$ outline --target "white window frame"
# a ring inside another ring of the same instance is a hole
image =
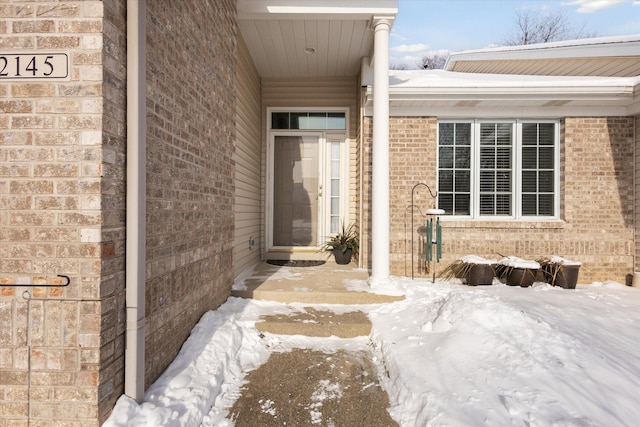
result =
[[[471,161],[471,170],[470,185],[471,191],[469,215],[445,215],[441,219],[496,221],[512,220],[523,221],[543,221],[558,220],[560,216],[560,120],[538,119],[438,119],[436,153],[436,188],[439,188],[440,156],[440,123],[471,123],[471,147],[470,151]],[[480,127],[481,123],[512,123],[513,140],[512,155],[513,172],[512,177],[512,215],[480,215],[480,182],[479,178],[480,158]],[[554,124],[554,181],[553,185],[554,197],[554,211],[552,215],[543,215],[535,216],[522,214],[522,127],[523,123],[535,123],[539,124],[546,123]]]

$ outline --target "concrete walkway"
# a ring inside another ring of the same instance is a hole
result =
[[[351,352],[341,350],[331,354],[307,349],[297,349],[287,353],[275,353],[258,369],[247,374],[247,384],[241,389],[241,395],[229,413],[236,426],[363,426],[374,427],[397,426],[386,410],[389,405],[388,397],[379,384],[377,370],[370,351]],[[311,267],[283,267],[262,263],[255,268],[252,274],[234,285],[232,296],[290,303],[303,303],[304,307],[291,315],[276,314],[264,316],[256,324],[257,330],[272,334],[351,338],[370,335],[371,323],[365,313],[358,308],[363,304],[382,304],[402,300],[403,296],[384,295],[367,292],[365,284],[369,273],[351,266],[339,266],[331,261],[321,266]],[[315,304],[340,304],[335,312],[330,305],[319,307]]]
[[[362,269],[358,269],[352,264],[346,266],[338,265],[331,261],[322,265],[314,267],[284,267],[271,265],[264,262],[257,265],[252,274],[234,285],[231,296],[275,301],[288,303],[293,302],[316,304],[371,304],[391,302],[403,299],[403,296],[384,295],[368,292],[360,286],[357,291],[348,285],[356,281],[360,283],[368,280],[368,272]]]

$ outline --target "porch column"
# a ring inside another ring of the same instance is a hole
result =
[[[372,202],[371,206],[372,228],[372,252],[371,256],[372,272],[369,280],[371,285],[383,283],[389,280],[389,247],[390,243],[389,230],[390,226],[389,209],[389,36],[392,20],[388,18],[375,18],[373,24],[375,33],[374,38],[374,74],[373,97],[373,133],[372,156]]]

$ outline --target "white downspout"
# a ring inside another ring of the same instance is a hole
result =
[[[145,279],[146,247],[145,242],[146,206],[146,0],[127,0],[127,151],[126,232],[126,324],[125,375],[125,394],[141,403],[144,398],[144,358],[145,354],[144,341],[145,331],[144,327],[145,313]]]
[[[390,244],[389,229],[390,225],[389,188],[389,36],[392,18],[375,18],[373,23],[374,27],[374,75],[373,98],[373,133],[372,156],[372,252],[372,273],[369,280],[371,285],[381,284],[389,280],[389,256]]]

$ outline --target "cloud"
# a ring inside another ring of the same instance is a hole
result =
[[[393,30],[390,34],[390,38],[393,39],[404,41],[402,40],[408,40],[408,37],[404,36],[400,34],[394,33]]]
[[[389,48],[393,53],[411,53],[422,52],[428,50],[429,46],[421,43],[415,44],[404,44]]]
[[[579,6],[577,10],[578,13],[591,13],[625,3],[631,0],[573,0],[564,4],[574,6]],[[639,3],[639,1],[633,1],[632,3],[635,5]]]

